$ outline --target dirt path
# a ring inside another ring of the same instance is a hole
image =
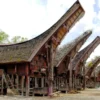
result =
[[[80,93],[76,94],[66,94],[68,93],[64,94],[60,94],[60,97],[55,97],[51,98],[47,97],[29,97],[15,96],[0,96],[0,100],[46,100],[50,99],[55,100],[100,100],[100,90],[98,89],[87,89],[84,91],[80,91]]]

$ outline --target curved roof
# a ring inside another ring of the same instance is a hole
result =
[[[18,62],[22,61],[20,62],[24,61],[22,62],[26,61],[24,62],[28,61],[28,60],[32,54],[37,48],[41,43],[48,35],[48,34],[46,31],[45,33],[40,35],[37,37],[31,40],[25,42],[9,45],[1,45],[0,48],[0,63],[16,62]]]
[[[40,35],[35,38],[32,39],[28,41],[20,43],[9,45],[0,45],[0,64],[7,63],[22,62],[30,62],[32,59],[40,49],[50,38],[57,30],[62,24],[63,26],[63,24],[76,10],[82,6],[80,5],[79,1],[76,1],[73,5],[60,19],[51,27],[46,31]],[[83,11],[77,19],[77,22],[84,14],[84,9]]]
[[[92,41],[94,42],[92,42],[86,47],[78,53],[75,57],[72,62],[72,66],[73,70],[76,70],[76,74],[78,72],[77,68],[79,67],[81,62],[84,63],[84,61],[86,61],[95,48],[100,44],[100,37],[98,36]]]
[[[86,76],[91,77],[91,74],[93,77],[92,73],[93,75],[93,71],[94,73],[97,66],[100,62],[100,57],[99,56],[97,57],[93,60],[91,61],[91,65],[87,65],[86,68]]]
[[[93,33],[91,32],[93,31],[89,30],[85,32],[83,32],[85,33],[79,36],[74,40],[66,45],[65,45],[61,48],[58,49],[55,57],[55,61],[54,64],[56,67],[59,66],[59,65],[66,56],[69,56],[67,55],[71,52],[70,51],[74,49],[78,44],[79,43],[83,40],[85,42],[87,38]],[[85,41],[84,40],[85,38]]]

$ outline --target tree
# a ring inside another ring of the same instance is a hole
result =
[[[17,43],[22,42],[27,40],[27,38],[19,36],[15,36],[11,39],[11,43]]]
[[[99,58],[100,58],[100,56],[95,56],[95,57],[90,60],[92,61],[87,62],[87,66],[90,67],[92,66],[95,61]]]
[[[93,65],[93,61],[89,61],[87,64],[88,67],[91,67]]]
[[[28,40],[27,38],[19,36],[14,36],[11,40],[7,39],[9,38],[9,35],[4,32],[5,31],[0,30],[0,44],[1,44],[7,43],[6,44],[10,43],[8,44],[13,43],[17,43],[22,42]]]
[[[1,45],[3,43],[8,43],[9,40],[8,39],[9,35],[8,37],[8,34],[7,34],[1,30],[0,31],[0,41]]]

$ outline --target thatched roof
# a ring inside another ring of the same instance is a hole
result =
[[[4,63],[15,62],[25,62],[23,61],[27,62],[31,56],[33,52],[35,52],[37,49],[39,45],[40,47],[40,45],[43,40],[44,39],[49,35],[46,33],[43,34],[31,40],[25,42],[9,45],[1,45],[0,48],[0,63]]]
[[[77,54],[74,59],[72,63],[72,67],[74,70],[78,69],[76,68],[80,66],[78,65],[82,62],[83,64],[85,60],[86,61],[95,48],[100,44],[100,37],[98,36],[92,41],[94,42],[91,42],[88,46],[83,49],[78,53]],[[88,55],[87,56],[87,54],[88,54]]]
[[[77,2],[75,2],[71,8],[56,22],[53,26],[43,33],[35,38],[32,39],[28,41],[20,43],[9,45],[1,45],[0,48],[0,64],[5,63],[11,63],[18,62],[16,63],[23,62],[30,62],[36,54],[40,49],[51,37],[57,30],[60,26],[64,24],[65,20],[66,22],[67,20],[71,15],[72,14],[78,9],[79,6],[80,8],[80,4],[78,0]],[[77,19],[77,21],[83,16],[84,12],[82,12]]]
[[[55,67],[59,66],[59,65],[66,56],[68,56],[68,54],[69,54],[71,50],[75,49],[75,48],[78,44],[79,43],[83,40],[84,41],[83,44],[84,44],[86,40],[92,33],[92,32],[93,31],[89,30],[85,32],[83,32],[85,33],[79,36],[74,40],[66,45],[64,45],[60,48],[58,49],[56,53],[54,65],[57,66]]]
[[[90,76],[89,77],[93,74],[93,71],[94,73],[96,68],[100,62],[100,56],[97,57],[88,63],[86,67],[86,76]]]

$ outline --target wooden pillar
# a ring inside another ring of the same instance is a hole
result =
[[[37,77],[35,77],[35,88],[38,88],[37,79]]]
[[[56,88],[58,91],[58,77],[56,77]]]
[[[29,92],[30,86],[30,82],[29,71],[29,67],[27,63],[25,67],[26,69],[26,96],[29,96],[29,94],[30,90]]]
[[[54,78],[54,89],[56,89],[56,78]]]
[[[74,73],[74,87],[76,91],[76,75]]]
[[[56,81],[57,81],[56,83],[57,85],[57,88],[58,90],[58,76]]]
[[[61,76],[59,79],[59,86],[61,89]]]
[[[3,74],[2,76],[1,79],[2,77],[1,82],[2,80],[1,85],[1,93],[3,94],[4,85]]]
[[[73,86],[72,81],[72,59],[70,60],[69,69],[69,84],[70,92],[72,89],[72,84]]]
[[[41,87],[44,88],[44,77],[42,77],[41,80]]]
[[[30,86],[30,77],[28,76],[26,76],[26,96],[29,96],[29,94],[30,90],[29,92]]]
[[[53,71],[53,66],[54,54],[53,45],[51,40],[50,46],[47,50],[48,54],[47,58],[48,56],[48,95],[51,96],[53,92],[53,79],[54,81],[53,76],[54,78]]]
[[[16,88],[16,76],[14,74],[14,88]]]
[[[24,84],[25,76],[22,76],[21,79],[21,89],[22,87],[21,93],[23,97],[24,93],[23,95],[24,91]]]
[[[85,78],[86,80],[85,75],[85,63],[83,63],[83,89],[85,89],[86,85],[86,81]]]
[[[72,88],[75,89],[75,80],[74,73],[72,73]],[[73,71],[72,70],[72,72],[73,72]]]
[[[95,70],[94,73],[94,89],[96,86],[96,79]]]
[[[14,90],[14,84],[13,86],[14,82],[14,75],[12,73],[11,78],[12,79],[10,79],[12,83],[12,87]]]
[[[66,80],[64,79],[65,80],[65,84],[66,90],[67,92],[68,87],[66,86],[68,86],[67,82],[67,78]]]
[[[66,87],[68,93],[69,87],[68,80],[66,80]]]
[[[16,75],[16,83],[17,91],[19,91],[19,77],[20,76]]]
[[[58,91],[60,87],[60,77],[58,77]]]

